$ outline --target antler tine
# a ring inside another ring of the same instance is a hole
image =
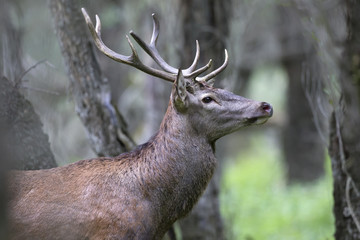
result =
[[[169,73],[176,74],[178,73],[178,69],[173,67],[166,63],[162,57],[160,55],[156,47],[156,44],[159,33],[159,23],[154,13],[152,14],[153,20],[153,33],[151,39],[150,44],[147,44],[139,37],[132,31],[130,31],[130,34],[135,40],[144,50],[148,55],[152,57],[155,62],[164,70]]]
[[[160,29],[160,25],[158,20],[155,16],[155,13],[152,13],[153,23],[153,31],[152,36],[150,41],[150,45],[155,46],[157,42],[159,34]]]
[[[227,67],[228,61],[228,54],[226,48],[225,50],[225,58],[224,62],[220,67],[206,75],[205,76],[196,78],[196,81],[206,81],[206,82],[213,78],[220,73]]]
[[[119,54],[113,51],[106,46],[103,42],[101,38],[101,22],[98,16],[96,14],[96,26],[95,28],[89,16],[84,8],[82,8],[82,12],[91,34],[93,38],[95,43],[99,50],[109,57],[117,61],[123,62],[123,63],[131,65],[131,62],[132,56],[127,56]]]
[[[187,78],[196,79],[197,81],[196,77],[200,75],[202,73],[209,69],[212,65],[212,59],[210,59],[208,63],[204,66],[192,72],[191,72],[187,75],[186,76]],[[184,75],[185,77],[185,74]]]
[[[192,73],[196,67],[197,64],[200,56],[200,48],[198,40],[196,40],[196,52],[193,63],[191,65],[189,68],[183,70],[184,75],[187,75]]]
[[[198,40],[196,40],[196,52],[193,63],[191,65],[189,68],[183,70],[184,76],[188,78],[193,78],[194,80],[197,76],[206,71],[212,66],[212,59],[209,60],[208,64],[196,70],[194,70],[196,67],[199,60],[200,54],[200,48]]]
[[[127,37],[132,53],[129,57],[115,52],[106,46],[103,42],[101,36],[101,22],[98,16],[96,14],[96,26],[95,28],[89,16],[84,8],[81,8],[82,12],[91,34],[98,49],[102,52],[107,56],[112,59],[119,62],[130,65],[144,72],[171,82],[174,82],[176,77],[173,74],[158,70],[151,67],[145,66],[139,58],[137,53],[133,45],[128,37]]]

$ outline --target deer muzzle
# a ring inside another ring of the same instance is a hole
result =
[[[253,116],[247,119],[247,121],[249,124],[253,124],[257,125],[265,123],[273,114],[273,109],[271,105],[269,103],[265,102],[261,102],[259,108],[257,109],[257,113]]]

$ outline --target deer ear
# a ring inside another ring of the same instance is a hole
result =
[[[176,80],[174,84],[172,96],[175,107],[180,110],[185,108],[187,104],[186,103],[187,94],[186,85],[186,80],[183,75],[181,70],[179,69]]]
[[[212,87],[214,85],[215,81],[215,79],[213,78],[207,81],[207,85]]]

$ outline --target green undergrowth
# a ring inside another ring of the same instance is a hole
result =
[[[249,151],[243,154],[233,161],[229,161],[224,168],[222,183],[221,198],[221,210],[225,220],[225,227],[228,235],[228,239],[241,240],[316,240],[333,239],[334,223],[332,212],[332,185],[329,167],[328,165],[326,176],[314,183],[303,185],[287,185],[285,179],[285,173],[284,168],[276,153],[267,149],[263,149],[259,151]]]

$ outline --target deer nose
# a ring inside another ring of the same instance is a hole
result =
[[[271,117],[273,113],[273,109],[271,105],[269,103],[263,102],[261,104],[261,109],[267,113],[268,113],[270,117]]]

